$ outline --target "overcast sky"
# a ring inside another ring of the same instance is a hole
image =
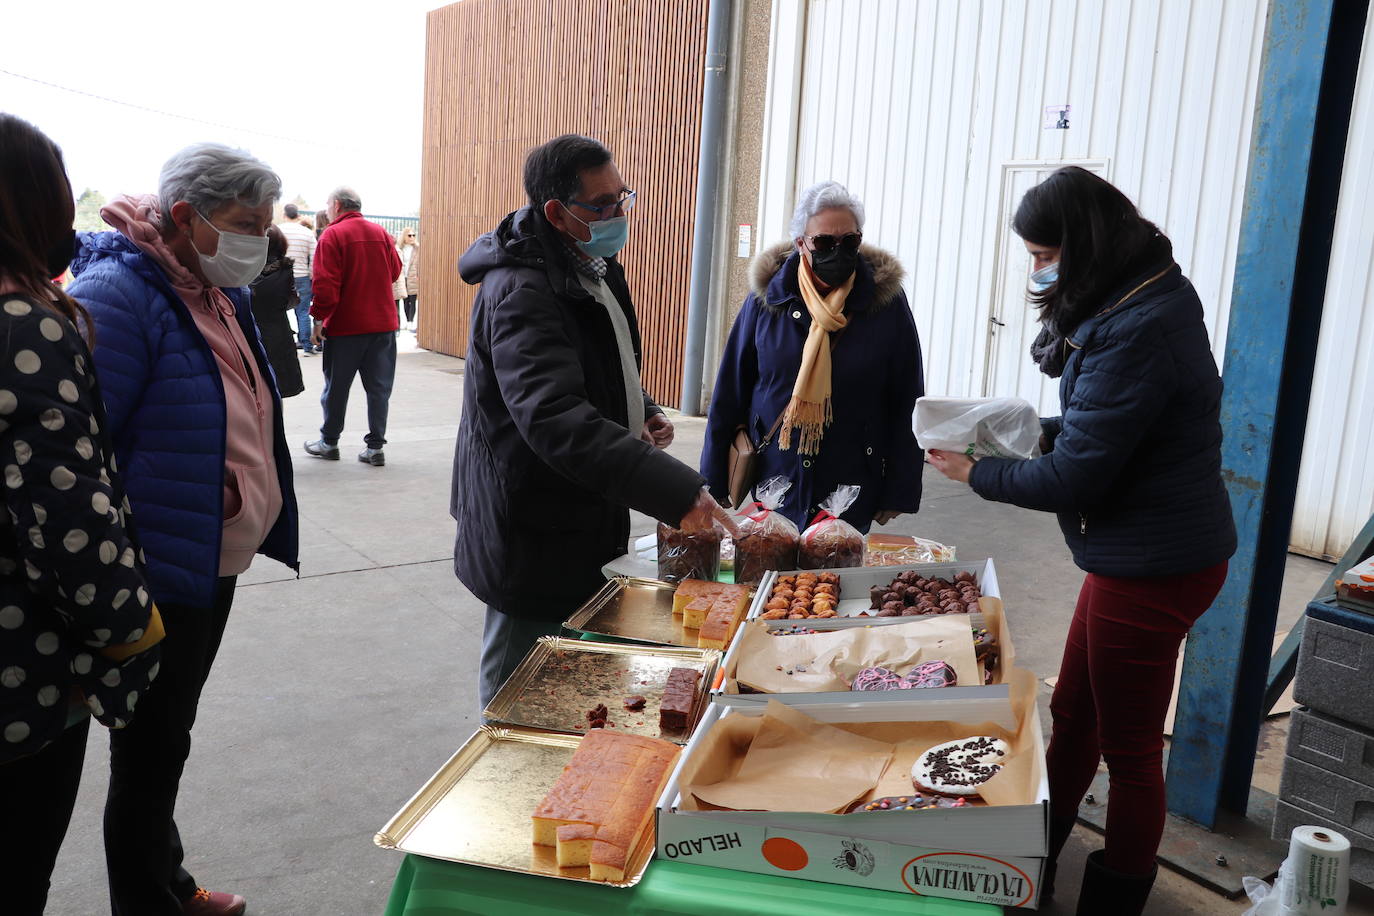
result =
[[[0,72],[0,109],[31,121],[61,145],[76,195],[88,186],[106,193],[155,192],[160,167],[170,154],[190,143],[209,139],[245,148],[272,166],[283,178],[284,199],[302,196],[313,208],[339,183],[357,187],[367,213],[405,216],[419,209],[426,11],[446,5],[445,0],[386,0],[370,3],[299,0],[208,2],[201,0],[36,0],[0,0]]]

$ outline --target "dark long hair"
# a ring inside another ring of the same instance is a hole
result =
[[[1102,300],[1135,276],[1172,258],[1171,245],[1155,224],[1141,216],[1135,205],[1115,186],[1091,172],[1073,165],[1055,170],[1046,180],[1026,191],[1011,223],[1017,235],[1033,244],[1059,248],[1058,280],[1042,293],[1030,295],[1030,300],[1042,313],[1042,321],[1062,335],[1102,307],[1111,304]]]
[[[75,207],[72,191],[60,150],[53,141],[31,124],[15,116],[0,113],[0,271],[39,302],[63,314],[85,333],[89,344],[91,324],[84,309],[54,283],[48,273],[48,253],[71,239]]]

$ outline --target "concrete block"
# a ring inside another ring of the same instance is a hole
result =
[[[1374,734],[1343,721],[1327,717],[1307,708],[1298,708],[1291,715],[1287,754],[1366,786],[1374,786]]]
[[[1294,689],[1294,700],[1326,716],[1342,720],[1367,729],[1374,729],[1374,635],[1309,616],[1307,620],[1300,650]]]
[[[1374,837],[1374,788],[1351,780],[1289,755],[1285,760],[1279,795],[1280,799],[1327,818],[1335,823]]]
[[[1326,818],[1280,799],[1276,804],[1272,836],[1277,840],[1287,841],[1297,826],[1316,826],[1337,832],[1346,838],[1351,844],[1350,872],[1351,880],[1366,887],[1374,888],[1374,838],[1342,826]]]

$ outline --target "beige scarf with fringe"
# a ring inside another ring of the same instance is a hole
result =
[[[844,308],[847,297],[853,286],[857,274],[853,274],[841,285],[823,296],[817,289],[808,259],[803,256],[798,267],[798,283],[800,292],[811,318],[811,325],[803,348],[801,364],[791,399],[784,413],[779,435],[779,449],[790,449],[793,429],[799,429],[798,453],[812,455],[818,454],[825,427],[833,422],[832,384],[831,333],[843,329],[847,324]]]

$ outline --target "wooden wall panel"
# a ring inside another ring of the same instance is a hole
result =
[[[428,13],[421,223],[421,305],[418,341],[426,348],[461,357],[467,350],[470,311],[476,290],[461,281],[455,264],[471,242],[525,203],[520,170],[527,150],[558,135],[573,132],[595,137],[611,149],[628,186],[640,193],[630,217],[630,240],[621,258],[635,302],[644,344],[643,384],[661,405],[678,405],[688,303],[707,10],[704,0],[466,0]]]

